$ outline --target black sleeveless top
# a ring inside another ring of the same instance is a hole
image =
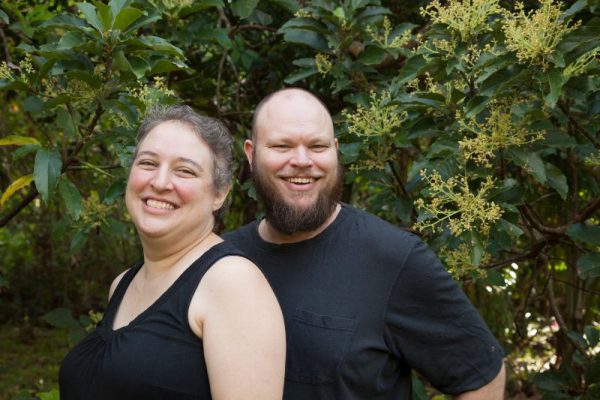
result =
[[[188,322],[188,307],[202,277],[213,264],[223,257],[232,255],[245,256],[230,243],[222,242],[212,247],[188,267],[174,283],[149,307],[127,325],[116,330],[112,329],[115,314],[132,279],[141,268],[141,263],[127,271],[119,283],[109,303],[103,319],[96,329],[68,353],[62,363],[59,376],[60,400],[108,400],[161,399],[176,400],[207,399],[211,398],[206,366],[204,361],[202,340],[193,333]]]

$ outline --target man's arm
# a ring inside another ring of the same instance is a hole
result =
[[[476,390],[471,391],[462,393],[459,395],[455,396],[455,399],[460,400],[502,400],[504,395],[504,389],[506,376],[504,362],[501,369],[495,378],[491,381],[482,387]]]

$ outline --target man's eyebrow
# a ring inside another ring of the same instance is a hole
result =
[[[177,161],[191,164],[201,172],[204,170],[197,162],[189,158],[183,157],[179,157],[178,156]],[[154,152],[146,150],[147,151],[142,151],[137,154],[137,157],[144,155],[152,156],[154,157],[158,157],[158,154]]]

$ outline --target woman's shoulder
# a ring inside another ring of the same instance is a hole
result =
[[[231,289],[244,289],[237,286],[253,284],[261,285],[265,284],[268,286],[266,279],[256,264],[244,256],[238,255],[228,255],[221,258],[213,264],[211,268],[207,271],[203,279],[206,283],[215,288],[220,288],[224,290]]]

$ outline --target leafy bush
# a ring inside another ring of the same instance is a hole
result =
[[[318,94],[331,109],[341,143],[341,160],[346,169],[344,198],[396,224],[419,231],[436,250],[454,277],[461,282],[505,347],[516,380],[524,357],[545,358],[537,370],[547,370],[537,383],[549,398],[596,395],[598,345],[591,332],[597,328],[600,266],[600,78],[600,2],[592,0],[513,3],[489,0],[422,1],[400,6],[394,1],[360,0],[299,2],[294,0],[113,1],[88,3],[58,2],[50,6],[22,0],[1,6],[0,21],[5,59],[0,69],[0,89],[3,93],[0,145],[3,161],[0,171],[0,246],[7,261],[0,267],[1,310],[3,318],[43,314],[57,306],[75,307],[77,315],[102,306],[109,280],[135,258],[136,242],[121,200],[136,126],[146,109],[154,103],[182,101],[205,113],[221,118],[236,135],[238,156],[242,160],[241,142],[248,135],[253,106],[265,95],[285,85],[299,85]],[[254,200],[247,164],[240,161],[230,207],[221,227],[229,230],[254,218],[261,210]],[[48,289],[31,301],[25,295],[31,287]],[[542,330],[550,337],[543,345],[534,341]]]

